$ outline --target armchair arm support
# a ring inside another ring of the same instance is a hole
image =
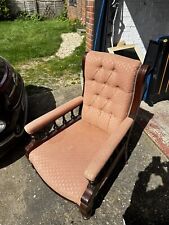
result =
[[[84,173],[84,175],[88,180],[93,182],[96,178],[99,173],[106,163],[112,154],[113,152],[122,140],[123,138],[131,127],[133,123],[133,119],[128,117],[121,123],[116,133],[111,135],[110,136],[106,142],[100,149],[97,155],[97,156],[94,157],[91,162],[86,169]]]
[[[80,105],[81,105],[83,101],[83,97],[81,96],[79,96],[64,104],[49,112],[43,115],[38,118],[27,124],[24,128],[27,133],[31,135],[35,133],[40,130],[46,126],[50,123],[55,121],[57,119],[64,115],[70,111],[74,109]]]

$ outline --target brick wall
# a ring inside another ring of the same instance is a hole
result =
[[[93,39],[94,23],[94,12],[95,0],[87,0],[86,7],[86,50],[88,51],[92,49],[93,45]]]
[[[82,23],[86,25],[86,51],[88,51],[92,49],[93,43],[93,38],[94,20],[94,10],[95,0],[79,0],[75,1],[78,3],[73,6],[69,5],[69,0],[67,2],[68,15],[69,19],[78,19],[82,21]]]
[[[155,39],[159,36],[169,34],[169,22],[168,17],[169,1],[167,0],[124,0],[126,1],[121,0],[119,12],[117,18],[115,32],[115,42],[122,41],[124,40],[127,44],[136,44],[140,49],[143,55],[145,55],[148,44],[150,39]]]
[[[120,3],[115,25],[114,38],[116,44],[120,41],[124,41],[128,44],[133,44],[138,45],[140,49],[143,56],[145,55],[148,44],[150,39],[155,39],[159,36],[169,34],[168,28],[169,26],[168,13],[169,5],[169,1],[167,0],[119,0]],[[77,18],[81,20],[86,26],[86,49],[88,52],[91,48],[92,50],[93,42],[94,18],[94,10],[95,0],[77,0],[77,6],[68,6],[68,12],[69,18],[73,19]]]
[[[82,0],[82,23],[85,24],[86,24],[86,0]]]
[[[71,5],[69,0],[67,0],[67,4],[68,14],[69,19],[73,20],[78,19],[84,24],[85,24],[86,20],[86,0],[76,0],[76,4],[72,5]]]

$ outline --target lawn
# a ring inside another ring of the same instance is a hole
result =
[[[61,34],[64,33],[72,32],[76,30],[76,25],[68,21],[61,21],[57,19],[52,20],[36,21],[28,20],[24,20],[8,21],[0,22],[0,55],[7,59],[21,74],[26,84],[27,85],[32,84],[41,85],[45,85],[50,86],[50,82],[53,84],[56,80],[62,77],[65,79],[72,80],[72,84],[79,77],[80,67],[82,55],[84,54],[85,49],[85,45],[84,43],[74,51],[72,55],[67,57],[63,59],[56,57],[49,60],[47,62],[43,60],[43,57],[47,57],[52,55],[57,52],[62,41]],[[25,67],[28,63],[29,66]]]
[[[61,59],[57,57],[48,61],[47,62],[42,59],[39,58],[38,61],[34,61],[34,64],[30,67],[28,63],[28,67],[24,65],[20,65],[16,66],[18,70],[23,77],[26,84],[29,85],[33,84],[34,85],[46,86],[52,88],[53,90],[56,86],[56,82],[59,86],[66,86],[78,83],[80,82],[80,78],[79,74],[81,70],[81,66],[82,58],[84,54],[85,50],[85,43],[83,42],[81,46],[75,49],[74,53],[71,55],[63,59]]]
[[[49,56],[56,52],[60,45],[61,39],[60,35],[63,33],[70,32],[74,30],[74,26],[68,21],[50,20],[39,21],[25,20],[17,20],[15,21],[0,22],[0,55],[6,58],[13,64],[24,62],[24,61],[45,56]]]

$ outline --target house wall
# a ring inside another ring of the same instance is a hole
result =
[[[68,14],[69,19],[78,19],[82,21],[82,23],[86,25],[86,51],[88,51],[92,49],[93,44],[93,40],[94,22],[94,16],[95,0],[77,0],[75,5],[74,3],[73,7],[72,5],[71,5],[69,0],[67,0],[67,4]]]
[[[124,41],[128,44],[134,44],[138,45],[143,55],[145,55],[150,39],[155,39],[162,35],[169,34],[169,18],[168,20],[169,0],[120,0],[119,8],[115,25],[115,29],[114,33],[115,37],[115,42]]]
[[[78,0],[74,1],[75,3],[76,4],[71,4],[73,1],[67,0],[67,4],[68,14],[69,19],[73,20],[78,19],[84,24],[86,23],[86,0]]]

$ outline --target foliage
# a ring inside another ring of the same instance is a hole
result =
[[[7,2],[8,4],[7,0],[0,0],[0,20],[8,19],[10,15],[10,11],[8,7],[8,6]]]
[[[77,19],[73,20],[69,21],[69,22],[72,27],[73,32],[76,32],[78,28],[83,28],[84,30],[84,25],[82,24],[80,20]]]
[[[74,29],[74,25],[69,23],[69,21],[60,21],[56,19],[51,20],[38,21],[34,20],[33,24],[31,20],[2,21],[0,24],[0,55],[8,59],[11,63],[15,64],[24,62],[31,59],[40,57],[49,56],[55,53],[59,47],[62,40],[60,35],[63,33],[72,32]]]
[[[36,13],[31,13],[20,11],[22,12],[19,12],[17,16],[17,20],[27,20],[36,21],[40,21],[44,20],[44,17],[43,17]]]
[[[53,88],[53,86],[57,86],[57,80],[63,79],[64,81],[63,82],[65,86],[68,82],[70,84],[79,83],[80,79],[79,74],[81,70],[81,66],[82,58],[84,54],[85,50],[85,40],[70,56],[66,57],[63,59],[61,59],[57,57],[53,58],[48,61],[46,61],[40,60],[36,65],[36,61],[34,65],[34,66],[26,68],[27,69],[20,69],[18,66],[18,69],[24,79],[26,85],[31,85],[31,84],[43,86],[44,85]]]
[[[57,18],[58,20],[63,21],[67,21],[68,19],[67,6],[67,4],[65,0],[64,2],[64,6],[62,12]]]
[[[77,24],[73,22],[65,21],[61,21],[57,19],[40,21],[36,20],[23,20],[19,19],[14,21],[2,21],[0,24],[0,55],[7,59],[10,63],[14,64],[15,68],[20,72],[24,80],[26,85],[32,84],[37,85],[44,85],[50,87],[56,86],[57,81],[61,79],[64,85],[76,83],[80,82],[79,77],[79,73],[81,69],[81,59],[84,54],[85,50],[85,41],[73,52],[71,56],[66,57],[63,59],[56,57],[49,58],[46,62],[42,57],[47,57],[55,54],[59,48],[62,41],[61,36],[62,33],[72,32]]]

